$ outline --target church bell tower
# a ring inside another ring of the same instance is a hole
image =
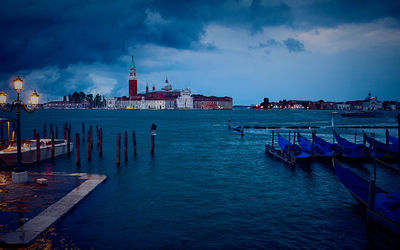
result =
[[[136,69],[133,55],[132,57],[132,62],[130,71],[129,82],[129,97],[131,98],[135,96],[137,96],[137,80]]]

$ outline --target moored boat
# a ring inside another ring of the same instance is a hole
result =
[[[400,193],[390,193],[374,185],[375,181],[372,182],[372,189],[371,186],[371,182],[366,180],[347,168],[346,168],[335,159],[333,159],[333,165],[336,173],[342,183],[356,200],[364,207],[367,208],[367,217],[398,236],[400,235]]]
[[[22,164],[29,164],[33,163],[37,161],[37,144],[36,140],[24,140],[21,142]],[[0,157],[4,163],[8,166],[15,166],[17,162],[17,146],[15,140],[9,143],[8,147],[0,151]],[[51,158],[51,139],[40,139],[40,160],[46,160]],[[54,157],[64,154],[68,152],[68,144],[67,140],[61,139],[54,139]],[[70,142],[70,151],[72,151],[74,143]]]

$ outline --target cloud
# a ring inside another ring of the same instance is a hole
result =
[[[285,48],[287,49],[289,53],[303,52],[305,51],[304,46],[304,44],[300,41],[296,39],[292,38],[288,38],[288,39],[282,41],[278,41],[273,39],[269,39],[265,42],[261,42],[256,46],[250,46],[247,48],[252,49],[267,49],[275,47],[278,48]],[[266,50],[267,53],[269,53],[269,50]]]
[[[304,50],[304,44],[298,40],[297,40],[293,38],[288,38],[288,39],[283,41],[284,46],[287,48],[290,53],[301,52],[305,51]]]

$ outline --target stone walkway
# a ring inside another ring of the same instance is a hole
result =
[[[87,195],[99,184],[107,178],[103,175],[78,173],[29,173],[30,182],[27,184],[11,184],[11,173],[7,172],[0,172],[0,246],[28,246],[32,241],[72,208],[82,199]],[[49,181],[47,185],[41,185],[36,183],[37,178],[45,178]]]

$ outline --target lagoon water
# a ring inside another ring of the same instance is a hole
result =
[[[61,136],[64,121],[72,123],[72,137],[81,132],[81,124],[84,120],[87,129],[89,125],[103,127],[104,156],[100,159],[96,145],[92,153],[93,159],[89,163],[86,157],[86,142],[81,147],[81,167],[76,167],[74,155],[57,157],[55,163],[43,162],[40,167],[32,166],[29,171],[85,172],[105,174],[109,178],[55,225],[38,242],[51,247],[110,248],[304,248],[363,248],[377,244],[375,238],[367,234],[364,212],[339,181],[329,161],[317,161],[305,166],[291,168],[264,154],[264,145],[271,142],[270,130],[252,129],[246,130],[243,139],[239,134],[227,129],[229,119],[233,126],[248,125],[312,125],[323,126],[316,133],[332,141],[331,117],[336,125],[367,124],[396,125],[395,113],[387,113],[382,118],[343,118],[328,111],[283,111],[251,110],[213,111],[145,111],[123,110],[39,110],[32,114],[23,114],[23,137],[32,137],[34,127],[42,136],[44,123],[57,125]],[[377,167],[377,184],[387,190],[400,191],[399,173],[383,167]],[[128,131],[129,160],[126,164],[121,153],[121,167],[116,167],[116,134]],[[368,179],[372,164],[344,163],[349,167]],[[150,129],[152,122],[157,125],[155,156],[150,157]],[[138,157],[133,157],[132,130],[136,130]],[[354,140],[354,130],[339,130],[337,131]],[[376,137],[384,142],[384,130],[376,130]],[[310,137],[310,130],[300,130],[304,136]],[[288,131],[281,129],[280,134],[287,136]],[[391,134],[397,136],[397,131],[391,130]],[[358,129],[360,144],[362,139]]]

